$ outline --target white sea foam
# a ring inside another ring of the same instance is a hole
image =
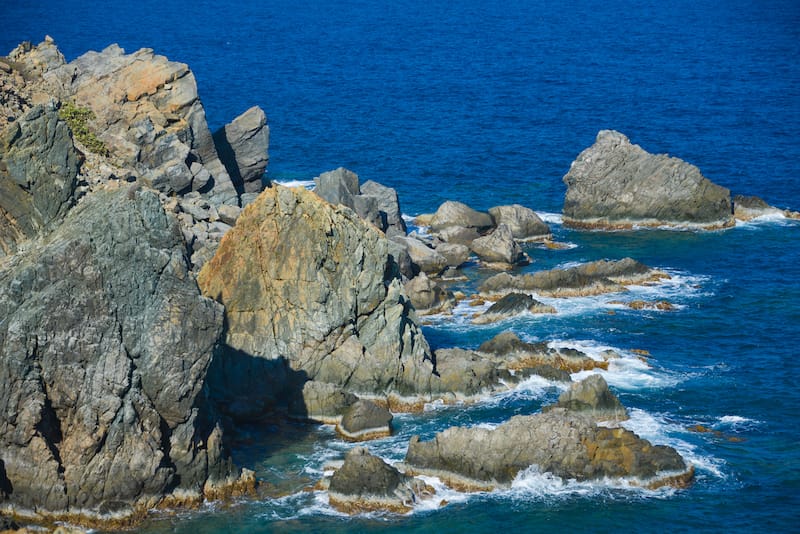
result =
[[[732,430],[747,430],[755,426],[762,424],[762,422],[757,420],[735,415],[726,415],[718,418],[718,426],[728,427]]]
[[[695,445],[681,439],[677,435],[689,433],[678,424],[668,422],[664,415],[654,415],[640,409],[629,409],[630,419],[621,423],[622,426],[654,444],[661,444],[673,447],[685,459],[687,463],[694,466],[696,470],[707,473],[719,478],[725,478],[722,468],[724,464],[723,460],[702,454]]]
[[[609,361],[608,370],[598,369],[576,372],[571,375],[574,381],[580,381],[592,374],[601,374],[609,385],[624,391],[633,391],[645,389],[656,389],[672,387],[681,382],[683,378],[678,375],[655,369],[648,363],[632,352],[589,340],[556,340],[547,344],[553,348],[573,348],[579,350],[596,361]],[[608,358],[609,353],[615,353],[619,358]]]
[[[555,224],[559,225],[563,224],[563,218],[562,214],[558,213],[540,212],[537,211],[536,213],[540,218],[544,222],[548,224]]]
[[[788,226],[799,224],[797,220],[786,217],[785,213],[778,211],[769,213],[765,214],[747,221],[736,220],[735,224],[737,228],[750,229],[756,229],[761,226],[769,225]]]
[[[314,180],[287,180],[285,181],[275,181],[274,183],[287,187],[303,187],[310,190],[313,190],[315,186]]]

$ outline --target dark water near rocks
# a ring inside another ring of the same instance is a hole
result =
[[[246,1],[230,4],[202,0],[190,2],[115,2],[103,9],[86,2],[1,2],[0,53],[6,53],[21,41],[53,36],[68,59],[118,41],[129,53],[144,46],[193,67],[212,130],[256,103],[268,113],[271,129],[269,177],[277,181],[304,181],[339,165],[398,189],[405,214],[433,211],[444,199],[458,199],[477,208],[516,202],[548,214],[559,213],[565,188],[561,181],[572,160],[604,128],[618,129],[650,152],[667,152],[697,165],[708,178],[738,193],[762,195],[770,204],[800,209],[800,6],[795,0],[754,3],[745,1],[604,2],[466,1],[349,2]],[[800,224],[781,220],[761,221],[722,232],[581,233],[562,229],[556,215],[547,215],[559,239],[576,246],[563,252],[531,248],[532,270],[580,261],[630,256],[673,273],[673,282],[622,297],[671,300],[679,308],[671,312],[637,312],[607,303],[619,296],[556,302],[557,317],[519,319],[492,327],[471,327],[463,316],[435,321],[425,331],[433,345],[474,347],[507,327],[528,339],[549,340],[595,352],[612,346],[625,356],[605,376],[634,415],[628,426],[650,440],[674,446],[697,466],[697,483],[689,490],[648,492],[616,483],[576,484],[526,472],[510,491],[465,496],[447,492],[448,507],[421,509],[407,517],[372,515],[347,519],[328,508],[326,494],[301,492],[305,480],[317,480],[327,460],[339,459],[349,445],[335,439],[330,429],[275,423],[238,445],[237,459],[277,485],[287,497],[221,509],[212,508],[149,524],[147,532],[265,532],[354,531],[370,532],[531,531],[794,530],[800,508],[800,397],[796,383],[800,341]],[[410,434],[429,436],[451,424],[497,424],[516,413],[533,413],[559,394],[554,384],[533,381],[516,391],[470,407],[437,407],[421,415],[396,417],[397,435],[369,446],[386,459],[401,459]],[[642,348],[653,354],[646,366],[629,350]],[[721,433],[694,433],[686,428],[698,423]]]

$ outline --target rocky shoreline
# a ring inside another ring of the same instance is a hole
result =
[[[340,436],[354,442],[391,435],[393,411],[421,411],[428,402],[476,402],[534,376],[571,383],[570,373],[607,368],[615,353],[596,359],[580,351],[524,341],[505,331],[474,349],[429,347],[419,318],[424,314],[450,314],[467,297],[476,303],[473,324],[491,324],[524,314],[554,314],[556,308],[538,300],[622,293],[630,287],[663,283],[670,275],[628,258],[520,274],[519,268],[530,263],[525,244],[553,245],[553,232],[532,209],[516,204],[479,211],[457,201],[444,202],[435,213],[417,217],[418,231],[408,233],[396,191],[342,168],[318,175],[314,192],[272,184],[266,179],[270,130],[265,112],[253,107],[216,132],[210,132],[191,69],[146,49],[129,54],[114,45],[67,62],[50,38],[36,46],[23,42],[0,63],[0,515],[43,525],[61,521],[90,527],[125,528],[140,522],[152,509],[191,507],[205,501],[256,494],[259,482],[252,471],[234,466],[228,442],[238,427],[277,413],[299,420],[335,425]],[[693,470],[672,448],[651,445],[623,428],[596,425],[598,419],[620,421],[625,411],[602,380],[593,377],[572,386],[557,405],[538,414],[514,418],[494,429],[449,429],[430,442],[410,440],[403,473],[361,449],[353,449],[329,483],[331,504],[350,513],[381,508],[403,513],[433,492],[412,474],[430,473],[462,489],[501,487],[531,465],[557,476],[581,480],[608,477],[636,480],[647,486],[689,484]],[[675,158],[649,155],[617,132],[602,131],[595,145],[580,154],[566,177],[564,223],[573,227],[606,229],[671,225],[724,229],[738,219],[775,215],[796,216],[755,198],[736,197],[702,177],[696,168]],[[450,289],[476,266],[489,274],[471,297]]]

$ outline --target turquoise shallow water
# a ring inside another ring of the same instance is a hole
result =
[[[565,188],[561,181],[571,162],[605,127],[619,130],[650,152],[667,152],[696,164],[708,178],[739,193],[760,195],[773,204],[800,210],[800,6],[792,0],[768,2],[572,2],[568,7],[545,1],[466,2],[254,2],[112,2],[102,11],[84,2],[39,1],[0,4],[0,53],[51,34],[69,59],[117,41],[129,51],[146,46],[193,67],[212,129],[257,103],[267,111],[272,129],[269,176],[278,181],[305,180],[340,165],[398,189],[405,214],[431,212],[446,198],[481,208],[517,202],[549,215],[558,239],[575,246],[567,250],[530,249],[533,270],[595,259],[631,256],[674,275],[670,283],[617,296],[554,303],[561,313],[552,317],[519,319],[490,327],[470,327],[462,316],[436,320],[424,330],[433,347],[475,347],[504,328],[529,339],[547,340],[592,351],[613,346],[624,358],[607,373],[608,382],[632,411],[631,428],[650,440],[675,446],[697,467],[697,483],[687,490],[648,492],[611,483],[582,485],[526,473],[509,492],[464,496],[444,492],[450,505],[401,517],[370,515],[347,519],[328,508],[325,494],[300,491],[348,448],[328,428],[271,422],[235,442],[235,460],[254,469],[287,496],[225,508],[211,508],[151,522],[146,532],[493,532],[501,528],[528,531],[795,530],[800,504],[800,404],[795,371],[800,349],[800,224],[778,219],[711,233],[650,231],[603,234],[568,231],[557,223]],[[532,413],[558,396],[556,385],[533,381],[521,389],[475,406],[436,408],[417,416],[398,415],[395,436],[368,445],[385,459],[401,460],[410,435],[428,437],[450,425],[498,424],[516,413]],[[619,298],[667,299],[678,307],[672,312],[631,311],[607,302]],[[697,423],[722,434],[687,431]],[[630,350],[649,350],[648,366]]]

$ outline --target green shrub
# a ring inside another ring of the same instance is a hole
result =
[[[94,133],[89,130],[87,123],[94,118],[94,114],[90,109],[78,107],[73,102],[63,102],[59,110],[59,117],[67,123],[71,130],[74,137],[90,151],[99,155],[108,156],[109,153],[103,142],[96,137]]]

